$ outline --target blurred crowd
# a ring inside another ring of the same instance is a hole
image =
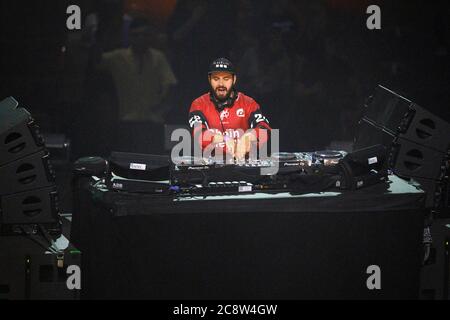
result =
[[[208,90],[207,69],[210,62],[217,57],[228,57],[237,67],[237,89],[252,97],[258,102],[274,128],[280,129],[280,149],[286,151],[317,150],[329,147],[331,143],[352,140],[364,101],[379,82],[427,105],[426,96],[433,92],[436,99],[445,92],[449,82],[448,75],[441,71],[448,62],[448,8],[429,8],[429,13],[419,6],[403,6],[407,2],[377,1],[382,9],[382,30],[367,30],[366,25],[368,1],[346,0],[231,0],[227,1],[207,0],[78,0],[83,15],[81,31],[68,31],[65,37],[58,102],[64,111],[59,120],[61,127],[55,130],[65,131],[72,138],[77,155],[95,154],[106,155],[113,150],[150,153],[163,153],[168,125],[186,125],[190,102]],[[423,13],[427,18],[424,29],[416,28],[416,16]]]

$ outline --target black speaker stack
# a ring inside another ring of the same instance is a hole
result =
[[[431,208],[440,208],[446,210],[448,206],[450,143],[450,124],[408,99],[379,84],[373,95],[369,97],[365,106],[363,116],[358,124],[358,132],[355,138],[354,149],[360,149],[379,144],[386,146],[390,170],[400,177],[412,179],[420,183],[423,189],[427,192],[426,207]]]
[[[36,233],[43,228],[50,234],[60,235],[61,231],[61,224],[58,203],[58,195],[55,183],[55,176],[49,158],[49,154],[45,146],[45,142],[37,124],[26,109],[20,106],[14,98],[10,97],[0,102],[0,229],[1,235],[31,233]]]

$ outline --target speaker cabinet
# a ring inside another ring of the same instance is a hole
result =
[[[405,115],[410,109],[412,102],[404,97],[383,86],[379,85],[375,88],[374,94],[368,98],[365,106],[363,118],[368,119],[379,127],[392,134],[394,136],[397,132],[398,127]]]
[[[0,195],[4,195],[22,192],[36,188],[48,187],[54,184],[55,180],[55,176],[49,160],[49,154],[43,150],[36,153],[17,160],[6,165],[0,167],[0,180],[9,182],[0,184]]]
[[[47,225],[51,231],[57,234],[60,226],[58,196],[55,184],[55,175],[49,160],[49,154],[45,146],[45,139],[28,111],[24,108],[13,98],[9,97],[0,102],[0,228],[0,234],[34,233],[39,225]]]
[[[39,127],[35,122],[28,111],[18,106],[18,102],[11,97],[10,97],[0,102],[0,166],[12,162],[25,156],[39,151],[44,149],[44,139],[40,132]]]
[[[448,171],[448,157],[450,146],[450,124],[441,119],[415,103],[385,87],[379,85],[375,90],[374,94],[368,98],[365,107],[363,117],[358,124],[358,130],[354,142],[354,149],[365,148],[379,144],[383,145],[388,149],[389,167],[396,175],[406,178],[413,178],[418,181],[427,193],[426,205],[433,208],[442,207],[442,203],[448,202],[448,197],[446,171]]]
[[[380,130],[393,136],[413,142],[434,150],[446,153],[450,146],[450,124],[415,103],[385,87],[379,85],[375,90],[374,94],[367,99],[362,120],[372,124]],[[363,148],[368,146],[359,146]],[[381,141],[376,142],[381,144]]]
[[[0,208],[2,212],[3,224],[27,224],[54,223],[58,221],[59,219],[58,195],[55,186],[44,188],[28,191],[0,197]]]
[[[439,180],[443,179],[445,172],[445,166],[446,154],[437,151],[433,149],[428,148],[416,143],[401,138],[397,138],[394,142],[390,158],[390,166],[395,174],[402,177],[427,178],[425,179]]]
[[[399,134],[399,138],[411,141],[431,149],[444,153],[446,153],[450,146],[450,125],[448,123],[416,104],[412,104],[408,112],[400,124],[398,130]]]
[[[371,146],[380,145],[384,146],[389,153],[392,146],[395,136],[388,131],[384,130],[373,122],[364,118],[358,121],[357,133],[354,140],[353,150],[358,150],[371,147]]]

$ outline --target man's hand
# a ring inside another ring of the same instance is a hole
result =
[[[215,144],[220,143],[224,141],[223,135],[221,134],[215,134],[212,139],[212,143]]]
[[[234,138],[230,138],[221,134],[214,134],[211,140],[213,144],[216,144],[225,142],[226,148],[227,153],[233,155],[236,160],[241,160],[245,159],[245,156],[251,151],[252,142],[257,141],[257,137],[255,132],[246,132],[241,138],[237,140],[237,143]]]
[[[234,155],[235,151],[235,142],[233,138],[229,138],[228,136],[220,134],[215,134],[212,138],[212,140],[211,140],[213,144],[217,144],[225,142],[226,148],[227,153]]]
[[[236,146],[235,157],[237,160],[241,160],[245,158],[246,155],[250,152],[251,148],[252,142],[257,141],[256,133],[252,132],[247,132],[238,140]]]
[[[225,136],[226,151],[228,154],[235,155],[236,145],[235,141],[234,139],[227,136]]]

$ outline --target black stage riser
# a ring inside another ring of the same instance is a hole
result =
[[[421,250],[421,230],[423,226],[423,216],[417,212],[327,213],[304,214],[258,213],[227,215],[212,212],[196,216],[181,214],[171,217],[162,215],[125,217],[111,221],[105,216],[90,221],[92,231],[84,230],[86,236],[91,231],[93,235],[81,240],[86,245],[80,247],[89,257],[83,267],[91,282],[87,284],[84,298],[103,299],[328,299],[416,299],[419,294],[419,277]],[[369,276],[366,271],[371,264],[380,266],[382,274],[382,290],[367,290],[366,281]]]

